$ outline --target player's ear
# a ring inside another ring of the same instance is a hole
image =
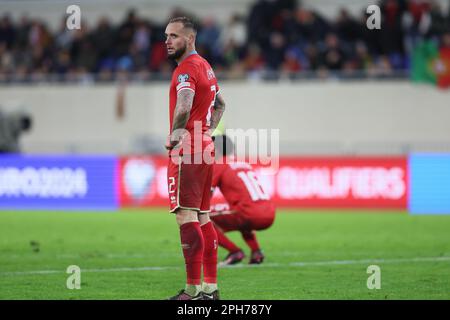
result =
[[[189,41],[191,44],[195,44],[195,37],[196,39],[195,33],[191,32],[190,32],[188,36]]]

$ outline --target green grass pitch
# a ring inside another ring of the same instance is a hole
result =
[[[258,266],[240,265],[219,269],[219,284],[223,300],[240,299],[286,299],[290,300],[311,299],[450,299],[450,216],[411,216],[404,212],[348,211],[311,211],[279,210],[273,227],[258,233],[260,243],[266,255],[266,261]],[[0,299],[145,299],[160,300],[174,294],[184,286],[185,275],[178,230],[174,217],[164,209],[124,210],[113,212],[0,211]],[[81,267],[81,290],[68,290],[65,284],[69,275],[65,271],[70,264]],[[381,289],[367,289],[368,265],[378,265],[381,270]],[[245,245],[239,233],[228,233],[241,247]],[[219,260],[224,258],[226,251],[219,249]]]

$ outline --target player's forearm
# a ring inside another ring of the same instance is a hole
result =
[[[217,127],[222,117],[225,110],[225,103],[221,96],[219,94],[216,99],[216,102],[213,109],[211,116],[210,129],[211,135]]]
[[[224,109],[214,109],[211,116],[210,128],[211,134],[216,129],[224,112]]]
[[[181,90],[177,96],[177,103],[175,108],[171,134],[175,132],[176,130],[185,128],[189,119],[190,113],[192,107],[194,96],[194,92],[190,90]]]
[[[185,128],[189,119],[190,113],[191,112],[185,109],[176,110],[179,108],[176,108],[175,110],[173,122],[172,126],[172,130],[171,134],[173,134],[176,130]]]

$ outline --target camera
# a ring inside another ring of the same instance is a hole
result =
[[[22,133],[30,130],[32,126],[32,120],[31,116],[27,113],[23,111],[19,111],[7,112],[0,109],[0,152],[7,153],[11,153],[20,152],[19,139]]]

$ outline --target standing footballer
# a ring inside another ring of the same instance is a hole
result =
[[[224,112],[225,104],[219,92],[217,80],[209,63],[195,52],[196,29],[192,21],[185,17],[178,17],[170,20],[165,32],[168,57],[175,60],[178,65],[173,73],[170,90],[170,133],[165,147],[169,152],[168,179],[168,187],[170,203],[170,212],[175,213],[180,230],[181,244],[186,266],[186,287],[170,300],[214,300],[219,299],[217,283],[217,250],[218,238],[213,225],[209,218],[210,204],[210,193],[212,181],[214,152],[214,146],[211,135],[217,126]],[[202,280],[202,266],[203,268],[203,283]]]

